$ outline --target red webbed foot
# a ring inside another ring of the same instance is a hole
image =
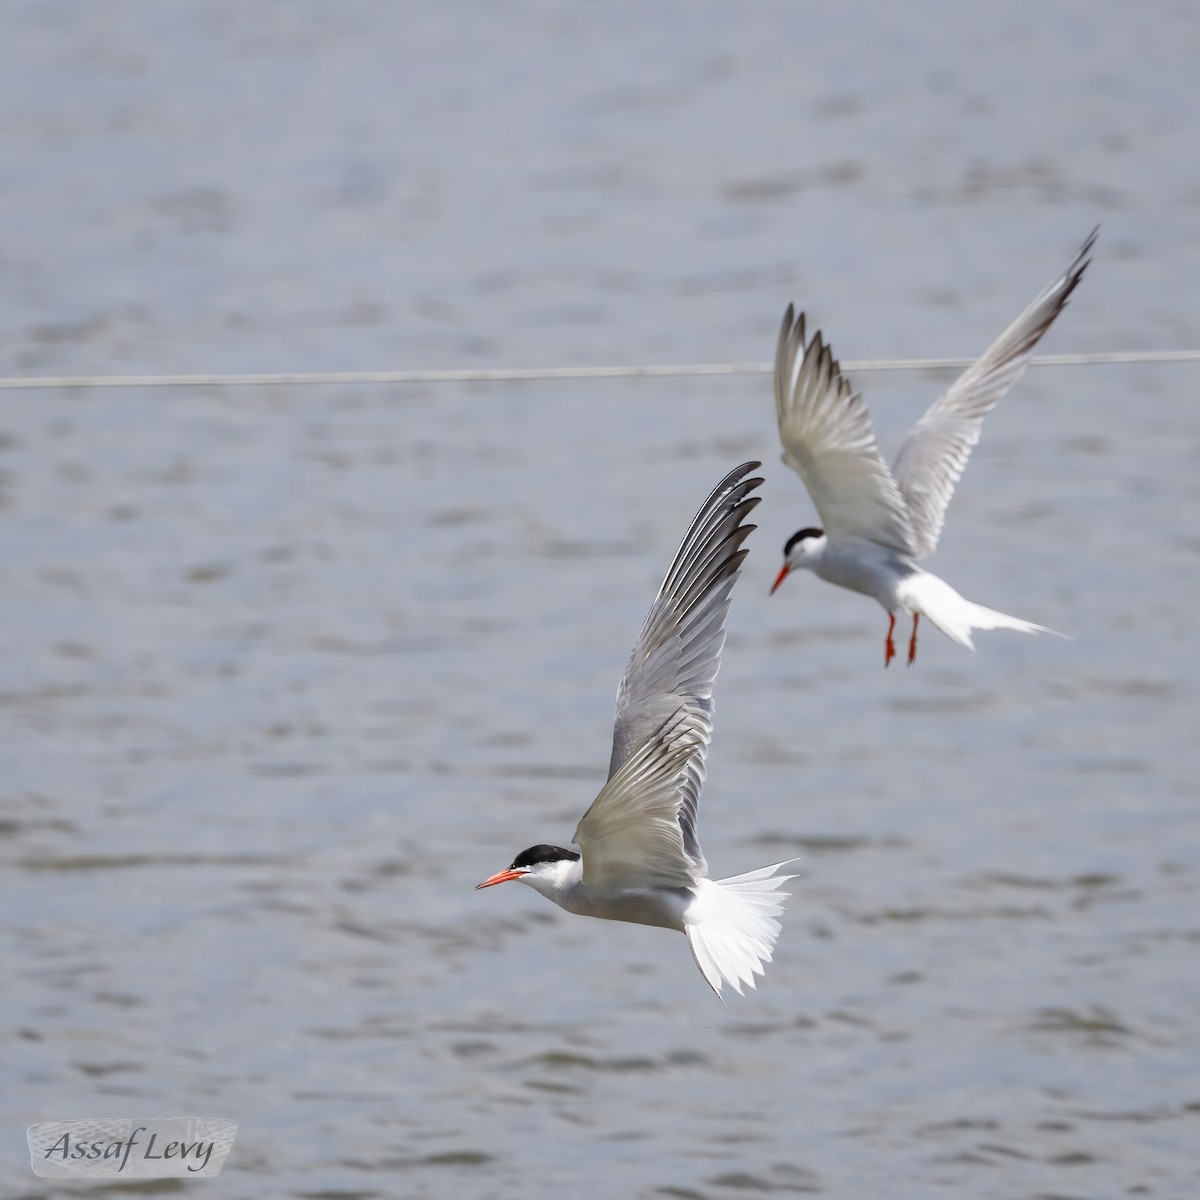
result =
[[[914,614],[912,630],[908,650],[907,665],[911,666],[915,660],[917,648],[917,633],[919,618],[919,614]]]

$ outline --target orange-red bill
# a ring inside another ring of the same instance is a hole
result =
[[[770,594],[773,594],[779,587],[790,572],[790,566],[785,563],[778,575],[771,589]]]
[[[503,882],[520,878],[525,872],[509,868],[501,871],[493,875],[476,886],[476,890],[496,885]]]

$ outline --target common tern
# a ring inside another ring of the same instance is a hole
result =
[[[896,655],[893,636],[897,611],[913,616],[907,663],[916,658],[918,620],[923,615],[957,644],[973,651],[972,629],[1004,629],[1030,633],[1056,632],[968,601],[943,580],[916,565],[935,550],[954,488],[979,437],[984,417],[1025,371],[1035,348],[1080,282],[1098,231],[1093,230],[1066,271],[1047,287],[969,369],[931,406],[910,431],[890,472],[880,454],[868,410],[849,382],[819,331],[806,342],[804,314],[787,307],[777,345],[773,385],[784,461],[801,476],[824,525],[799,529],[784,545],[784,562],[771,590],[773,594],[792,570],[807,569],[833,584],[873,597],[889,614],[884,666]]]
[[[711,493],[690,526],[649,611],[618,688],[609,776],[572,837],[581,852],[543,843],[521,852],[508,867],[476,885],[483,889],[512,879],[526,884],[571,913],[673,929],[685,933],[698,968],[719,998],[726,983],[740,993],[771,960],[786,893],[778,890],[793,875],[781,873],[787,862],[713,881],[697,837],[697,811],[713,724],[713,686],[719,667],[731,594],[747,551],[740,546],[755,526],[745,520],[760,499],[749,494],[763,482],[759,477],[745,478],[762,464],[749,461],[730,472]]]

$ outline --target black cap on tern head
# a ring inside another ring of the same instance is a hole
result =
[[[795,533],[789,538],[785,544],[783,553],[786,558],[794,546],[798,543],[808,538],[818,538],[824,536],[824,531],[820,529],[812,527],[808,527],[800,530]]]
[[[580,854],[571,850],[556,846],[542,844],[529,848],[522,852],[513,860],[510,869],[528,868],[543,862],[553,862],[563,860],[576,860],[580,859]]]

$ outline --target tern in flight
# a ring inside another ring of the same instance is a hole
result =
[[[726,983],[740,993],[771,960],[786,893],[778,889],[790,878],[784,862],[725,879],[713,880],[697,837],[697,814],[713,720],[713,686],[719,667],[731,594],[747,551],[740,546],[755,526],[745,520],[760,499],[750,495],[763,479],[748,476],[762,464],[749,461],[729,473],[712,492],[691,524],[651,607],[618,688],[612,753],[607,781],[583,817],[572,839],[580,851],[542,844],[523,851],[505,868],[476,886],[483,889],[512,879],[526,884],[571,913],[673,929],[685,933],[697,966],[719,998]]]
[[[773,594],[792,570],[807,569],[833,584],[873,597],[889,614],[884,666],[896,655],[893,636],[897,611],[913,616],[907,663],[915,661],[919,617],[924,616],[960,646],[973,650],[972,629],[1008,629],[1029,633],[1054,633],[1048,629],[968,601],[945,582],[916,564],[936,549],[951,495],[980,436],[984,417],[1025,371],[1035,348],[1064,306],[1083,275],[1098,231],[1093,231],[1065,272],[1049,285],[971,367],[932,405],[909,432],[890,471],[879,452],[868,409],[848,381],[819,331],[806,341],[804,316],[787,307],[779,337],[774,372],[775,400],[784,461],[802,477],[824,527],[799,529],[784,545],[784,563],[771,590]]]

